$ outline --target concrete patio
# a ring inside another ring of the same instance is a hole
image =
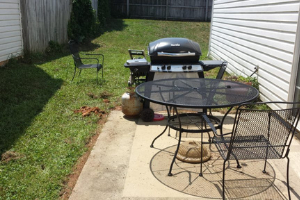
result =
[[[146,123],[139,119],[125,118],[121,111],[112,111],[83,169],[75,187],[72,192],[69,200],[117,199],[221,199],[222,185],[222,165],[223,161],[219,156],[214,146],[211,147],[211,159],[203,164],[203,177],[198,176],[200,168],[198,164],[192,164],[176,161],[173,168],[173,176],[167,176],[177,141],[176,132],[172,130],[170,138],[165,132],[154,144],[155,148],[150,148],[151,141],[164,130],[166,120]],[[286,176],[286,159],[268,161],[267,170],[267,174],[262,174],[263,161],[241,161],[242,168],[237,170],[235,161],[230,162],[226,171],[226,197],[232,199],[287,199]],[[290,182],[292,199],[300,199],[300,175],[299,171],[300,167],[300,142],[296,137],[292,143],[290,155]],[[225,129],[230,130],[233,118],[229,117],[225,122]],[[195,135],[186,135],[182,140],[200,140]],[[219,113],[214,113],[214,115],[222,115]]]

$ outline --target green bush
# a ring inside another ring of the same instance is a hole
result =
[[[46,54],[51,55],[58,53],[62,53],[62,47],[63,49],[62,45],[61,45],[57,42],[51,40],[50,42],[49,40],[48,46],[45,51]]]
[[[248,76],[248,77],[239,76],[238,79],[238,81],[243,82],[250,82],[254,88],[257,88],[255,89],[259,90],[259,83],[257,79],[258,78]]]
[[[248,76],[248,77],[239,76],[231,75],[232,76],[227,76],[225,79],[227,80],[240,82],[243,83],[251,83],[252,86],[258,90],[259,90],[259,83],[257,79],[258,78]]]
[[[77,41],[80,42],[86,38],[90,37],[94,34],[94,30],[96,26],[96,20],[95,13],[92,7],[91,2],[90,0],[73,0],[72,3],[72,10],[70,20],[68,24],[68,34],[69,38]]]

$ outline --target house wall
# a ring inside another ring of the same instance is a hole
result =
[[[26,50],[33,51],[44,51],[48,44],[50,40],[55,41],[59,43],[64,43],[68,41],[67,30],[67,26],[70,16],[72,5],[72,0],[21,0],[21,7],[22,17],[24,48]]]
[[[228,66],[227,71],[236,75],[249,76],[254,72],[256,67],[259,68],[258,73],[252,76],[257,76],[260,86],[260,96],[263,101],[285,101],[290,100],[293,95],[289,90],[295,85],[290,85],[290,81],[293,80],[295,69],[292,69],[294,56],[300,56],[294,54],[296,41],[297,26],[299,11],[299,1],[291,0],[242,0],[215,0],[213,6],[213,11],[211,27],[209,54],[213,59],[220,59],[228,61]]]
[[[4,62],[4,61],[9,59],[9,58],[21,55],[23,47],[22,46],[22,28],[21,23],[20,4],[20,0],[0,0],[0,66],[5,63]]]

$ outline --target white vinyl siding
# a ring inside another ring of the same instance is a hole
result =
[[[21,18],[20,7],[20,0],[0,0],[0,62],[10,59],[12,57],[21,55],[23,47],[22,40]]]
[[[299,0],[241,0],[214,0],[213,11],[211,26],[209,55],[214,59],[226,60],[229,64],[227,70],[230,73],[245,76],[249,76],[254,72],[256,67],[259,67],[258,73],[252,76],[257,76],[260,86],[260,96],[263,101],[287,101],[289,97],[290,84],[295,47],[299,9]]]

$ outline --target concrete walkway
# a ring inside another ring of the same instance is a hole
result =
[[[172,130],[170,138],[166,133],[158,139],[155,144],[155,148],[150,148],[151,141],[164,129],[166,121],[154,122],[146,123],[138,119],[129,119],[124,117],[122,111],[112,111],[85,165],[69,200],[84,200],[129,199],[133,200],[138,199],[221,199],[222,162],[213,146],[211,148],[211,159],[207,162],[203,164],[203,177],[199,177],[199,164],[189,164],[178,161],[174,164],[172,177],[167,176],[176,143],[177,143],[176,132]],[[269,161],[267,168],[268,174],[260,173],[263,166],[263,161],[242,161],[242,169],[237,169],[233,161],[227,166],[231,169],[226,170],[226,193],[230,198],[241,199],[287,199],[286,176],[286,160],[277,160],[275,161]],[[300,142],[296,137],[293,141],[290,154],[291,163],[290,168],[290,182],[292,199],[300,199]],[[230,119],[225,122],[227,130],[231,129],[232,122]],[[197,140],[197,137],[188,135],[182,140]]]

